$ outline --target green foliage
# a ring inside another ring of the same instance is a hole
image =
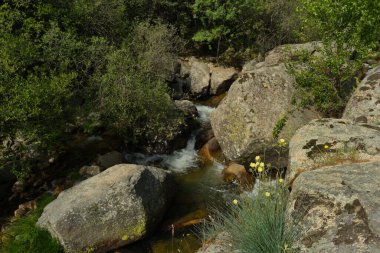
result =
[[[101,107],[101,113],[108,123],[113,125],[119,131],[126,141],[133,142],[155,138],[158,134],[166,132],[172,124],[176,125],[182,123],[183,119],[178,115],[174,109],[173,104],[167,92],[167,86],[164,82],[164,79],[169,77],[171,70],[174,66],[176,57],[174,53],[176,42],[173,29],[162,24],[151,26],[146,23],[142,23],[136,27],[134,38],[127,43],[122,48],[111,53],[107,57],[108,61],[106,73],[101,78],[99,88],[99,103]]]
[[[353,147],[349,147],[346,145],[341,148],[333,148],[334,145],[330,146],[330,144],[325,144],[327,145],[316,146],[315,151],[311,154],[311,158],[315,161],[316,167],[331,166],[335,165],[342,164],[349,162],[350,164],[353,163],[363,162],[365,160],[360,155],[357,148]]]
[[[174,116],[176,122],[181,119],[167,108],[171,106],[171,100],[167,97],[165,79],[171,79],[177,52],[181,45],[173,26],[160,25],[152,26],[153,21],[140,23],[140,19],[154,18],[155,14],[149,10],[149,1],[126,1],[122,0],[106,1],[93,1],[81,0],[68,2],[60,0],[54,1],[35,1],[5,0],[0,9],[0,138],[7,141],[0,148],[0,167],[8,167],[20,178],[24,177],[44,159],[59,149],[69,126],[75,126],[86,132],[93,132],[93,123],[79,118],[85,118],[92,113],[102,112],[102,117],[108,125],[120,126],[129,139],[140,138],[145,131],[158,132],[168,130],[151,122],[161,122]],[[155,11],[173,3],[170,1],[155,1]],[[111,87],[125,77],[124,83],[129,83],[121,92],[121,86]],[[125,88],[129,88],[126,96]]]
[[[309,32],[310,27],[314,30],[318,31],[322,39],[329,41],[335,41],[338,49],[345,44],[349,47],[353,47],[357,50],[364,46],[369,46],[380,39],[380,29],[379,25],[380,21],[380,2],[371,0],[325,0],[321,1],[305,0],[300,0],[301,3],[299,11],[302,15],[304,27]]]
[[[45,206],[55,199],[50,195],[43,196],[38,202],[36,209],[26,216],[17,219],[8,225],[3,232],[1,232],[2,241],[3,241],[0,247],[1,252],[6,253],[26,253],[24,252],[33,253],[63,253],[63,250],[58,241],[52,238],[48,232],[36,227],[36,223],[41,215]]]
[[[355,78],[361,67],[362,62],[380,38],[380,3],[377,1],[341,0],[337,1],[329,0],[319,1],[301,0],[302,4],[299,9],[303,23],[304,33],[310,33],[311,30],[320,35],[324,45],[313,55],[305,55],[301,61],[291,66],[292,73],[295,75],[297,83],[299,87],[299,97],[302,104],[307,104],[314,105],[322,112],[329,116],[339,116],[341,113],[355,84]]]
[[[277,121],[275,126],[272,132],[272,135],[274,139],[277,139],[281,131],[285,126],[287,121],[287,117],[285,116],[281,118]]]
[[[54,9],[51,4],[44,4],[40,1],[5,1],[0,10],[0,91],[0,135],[2,139],[7,139],[7,145],[0,146],[0,154],[1,166],[10,166],[18,177],[25,176],[30,169],[29,163],[25,160],[34,160],[50,149],[58,139],[63,127],[63,116],[72,93],[71,86],[78,75],[70,66],[69,57],[80,46],[71,34],[63,31],[58,26],[59,11]]]
[[[298,94],[296,94],[295,100],[302,105],[310,105],[314,106],[320,111],[329,116],[339,116],[343,110],[351,92],[356,85],[355,78],[361,67],[361,59],[357,59],[349,60],[352,54],[352,50],[345,50],[337,51],[334,47],[326,46],[320,49],[317,54],[311,55],[307,53],[303,53],[303,55],[298,62],[294,62],[288,65],[291,73],[295,76],[298,87]]]
[[[194,41],[204,43],[217,51],[217,56],[221,52],[228,52],[235,51],[235,55],[239,51],[243,51],[247,48],[253,48],[257,51],[264,52],[280,44],[290,42],[295,40],[293,31],[297,26],[297,17],[294,10],[296,1],[270,0],[271,1],[255,0],[230,0],[226,1],[214,0],[196,0],[193,5],[193,12],[196,19],[200,21],[201,26],[195,34],[193,38]]]
[[[222,37],[231,34],[231,27],[228,26],[228,24],[235,22],[239,11],[238,6],[236,2],[232,0],[223,1],[213,0],[196,0],[193,6],[193,11],[196,15],[200,15],[200,19],[202,23],[207,27],[199,31],[194,35],[193,40],[200,42],[206,42],[210,44],[211,42],[218,41],[218,45]]]

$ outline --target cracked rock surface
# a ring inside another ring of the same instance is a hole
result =
[[[355,161],[349,159],[345,160],[337,159],[337,163],[346,163],[369,161],[380,161],[380,127],[375,125],[367,124],[354,124],[351,120],[335,119],[319,119],[312,121],[298,130],[289,143],[289,163],[286,178],[288,183],[292,184],[295,179],[301,174],[307,171],[319,169],[324,166],[323,156],[328,155],[334,158],[334,154],[355,151]],[[329,147],[326,150],[325,146]]]
[[[294,182],[287,210],[290,224],[295,223],[300,234],[297,242],[300,252],[317,253],[376,253],[380,251],[380,162],[372,162],[368,163],[346,164],[302,173]]]
[[[370,123],[380,125],[380,65],[367,74],[366,78],[362,80],[358,87],[350,99],[346,107],[343,117],[344,118],[353,120],[357,122]]]

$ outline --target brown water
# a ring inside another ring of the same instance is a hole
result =
[[[225,184],[222,178],[222,166],[219,164],[215,164],[207,167],[201,167],[190,169],[185,173],[177,175],[178,188],[175,195],[174,200],[162,224],[152,236],[142,241],[112,252],[133,253],[170,253],[175,252],[190,253],[194,253],[201,247],[202,237],[201,229],[208,214],[208,210],[233,199],[233,186]]]
[[[222,176],[223,164],[216,162],[201,163],[200,158],[194,148],[196,131],[189,140],[186,148],[175,152],[171,155],[144,156],[138,153],[139,158],[129,157],[137,163],[142,164],[152,163],[159,167],[168,168],[176,173],[177,185],[174,199],[161,225],[153,235],[144,240],[115,251],[113,252],[132,253],[170,253],[174,252],[183,253],[194,253],[201,247],[202,239],[202,227],[208,215],[208,210],[232,201],[238,189],[231,185],[225,183]],[[207,122],[209,119],[209,115],[213,109],[210,107],[202,105],[197,106],[200,116],[200,121]]]
[[[186,148],[175,152],[171,155],[158,155],[149,157],[143,155],[139,158],[133,158],[132,162],[139,164],[149,163],[167,169],[171,170],[176,174],[177,186],[174,198],[169,209],[166,214],[163,221],[154,233],[145,239],[134,244],[110,252],[131,253],[170,253],[174,252],[183,253],[195,253],[201,246],[203,234],[198,232],[202,227],[205,219],[208,215],[208,209],[216,207],[226,202],[230,202],[234,197],[235,186],[227,185],[223,180],[222,173],[223,165],[217,162],[204,164],[200,162],[197,152],[194,148],[196,131],[190,139]],[[68,173],[75,173],[82,165],[86,165],[95,159],[97,154],[119,149],[120,143],[107,136],[103,136],[100,140],[92,141],[81,139],[72,142],[72,147],[69,152],[62,157],[62,161],[58,161],[48,170],[52,172],[46,180],[48,182],[67,177]],[[9,211],[5,213],[4,217],[9,217],[17,204],[33,199],[43,193],[36,189],[30,189],[30,195],[16,201],[14,206],[10,206]],[[198,106],[201,121],[207,121],[212,108],[205,106]]]

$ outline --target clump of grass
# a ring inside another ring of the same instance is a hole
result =
[[[263,252],[270,253],[286,253],[295,252],[292,249],[294,238],[293,228],[288,227],[286,220],[286,207],[289,193],[286,188],[278,185],[264,188],[260,190],[256,199],[247,198],[236,200],[224,210],[216,210],[211,222],[206,226],[205,231],[206,237],[214,237],[217,233],[226,232],[231,236],[231,240],[233,247],[247,253],[259,253]]]
[[[313,158],[316,163],[318,167],[329,166],[347,163],[355,163],[362,162],[363,160],[360,156],[356,148],[351,148],[347,147],[335,149],[326,144],[327,145],[324,145],[323,149],[319,149],[319,151],[315,157]]]
[[[224,209],[216,209],[203,230],[203,234],[205,238],[212,238],[223,232],[228,233],[231,237],[231,242],[234,248],[246,253],[292,253],[296,251],[293,247],[296,236],[296,227],[287,221],[286,207],[288,202],[289,192],[283,179],[278,176],[274,179],[269,175],[270,166],[261,161],[261,157],[257,156],[254,162],[250,164],[250,171],[257,175],[257,183],[258,187],[256,197],[246,196],[239,199],[232,200]],[[281,139],[278,144],[280,148],[285,148],[286,144],[285,140]]]
[[[287,116],[285,116],[281,118],[277,121],[275,126],[272,131],[272,135],[274,139],[277,139],[280,133],[285,126],[287,121]]]
[[[62,253],[64,252],[58,241],[52,238],[48,232],[37,227],[36,228],[36,223],[41,215],[45,206],[55,198],[50,195],[45,195],[37,202],[37,208],[27,215],[27,216],[16,219],[5,228],[5,231],[0,234],[1,241],[0,248],[0,252],[5,253]]]

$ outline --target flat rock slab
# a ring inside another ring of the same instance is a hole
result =
[[[303,173],[295,180],[289,201],[288,212],[291,223],[296,223],[300,233],[297,243],[301,253],[380,253],[380,162],[372,162],[370,163],[361,163],[335,166],[307,172]]]
[[[197,253],[241,253],[237,250],[234,250],[232,244],[232,240],[231,235],[226,232],[221,232],[223,233],[218,234],[212,241],[204,244],[202,248],[197,251]]]
[[[356,121],[356,122],[369,123],[380,125],[380,65],[378,67],[369,72],[366,77],[362,81],[350,99],[343,114],[343,118],[350,119]]]
[[[365,161],[375,161],[380,160],[380,127],[375,125],[365,124],[354,124],[351,120],[335,119],[321,119],[312,121],[298,130],[289,143],[289,162],[286,179],[291,185],[297,176],[306,171],[310,171],[325,166],[324,162],[322,158],[327,155],[334,157],[335,153],[355,152],[356,162]],[[338,159],[337,162],[345,162]],[[329,147],[326,150],[325,146]]]
[[[144,237],[154,230],[155,226],[161,221],[173,191],[174,178],[172,174],[159,168],[129,164],[123,164],[114,166],[103,172],[61,193],[58,198],[48,205],[45,209],[37,224],[41,228],[47,229],[53,237],[57,238],[68,253],[81,252],[92,249],[92,252],[104,252],[131,243]]]

